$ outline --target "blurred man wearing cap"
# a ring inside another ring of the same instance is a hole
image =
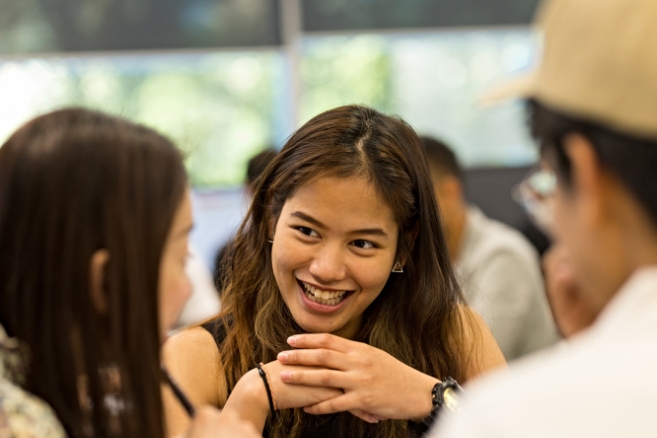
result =
[[[657,0],[549,0],[543,5],[538,20],[544,32],[544,54],[538,70],[521,81],[498,90],[496,98],[516,96],[528,99],[531,130],[541,147],[543,184],[535,187],[535,202],[550,219],[553,235],[567,251],[586,306],[594,313],[594,322],[576,335],[565,348],[558,348],[518,362],[507,375],[493,375],[469,386],[460,414],[446,413],[430,437],[657,437],[657,383],[657,89]],[[554,181],[552,189],[545,181]]]

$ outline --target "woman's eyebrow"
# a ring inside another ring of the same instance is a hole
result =
[[[368,235],[384,237],[388,237],[388,233],[387,233],[381,228],[364,228],[366,229],[361,229],[349,231],[349,234]],[[290,214],[292,215],[290,216],[298,218],[316,226],[323,229],[327,229],[326,225],[325,225],[320,221],[307,214],[300,211],[296,211]]]
[[[312,224],[320,228],[327,228],[323,223],[309,215],[300,211],[296,211],[292,213],[291,214],[292,217],[295,217]]]
[[[388,237],[388,235],[383,229],[379,228],[370,228],[366,229],[362,229],[350,231],[349,234],[368,235],[384,237]]]

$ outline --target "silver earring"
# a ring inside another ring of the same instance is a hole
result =
[[[400,262],[398,260],[393,267],[391,272],[394,273],[403,273],[404,271],[402,266]]]
[[[273,244],[273,239],[269,239],[268,242],[271,244]]]

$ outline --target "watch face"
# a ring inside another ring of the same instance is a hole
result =
[[[444,402],[444,406],[448,409],[453,412],[460,412],[462,407],[459,398],[458,393],[452,388],[448,388],[444,391],[443,398]]]

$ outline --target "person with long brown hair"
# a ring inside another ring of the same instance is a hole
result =
[[[85,109],[64,109],[36,118],[19,129],[0,148],[0,324],[28,349],[29,366],[24,371],[24,388],[50,404],[69,437],[165,437],[161,391],[162,378],[160,348],[191,289],[184,270],[192,219],[186,174],[180,154],[170,141],[149,129],[124,120]],[[256,436],[234,416],[219,415],[215,409],[199,408],[190,436],[198,437],[223,431],[228,436]]]
[[[465,305],[450,262],[428,167],[417,134],[403,121],[360,106],[344,106],[318,115],[293,134],[259,180],[251,207],[233,243],[232,263],[228,266],[222,313],[214,320],[171,338],[165,346],[165,362],[195,402],[230,406],[234,399],[252,401],[252,411],[241,415],[270,437],[397,437],[420,434],[414,425],[432,413],[431,390],[446,376],[464,382],[487,369],[504,364],[503,357],[484,322]],[[165,403],[172,432],[184,428],[186,420],[177,404]],[[256,364],[261,363],[265,382],[260,381]]]

